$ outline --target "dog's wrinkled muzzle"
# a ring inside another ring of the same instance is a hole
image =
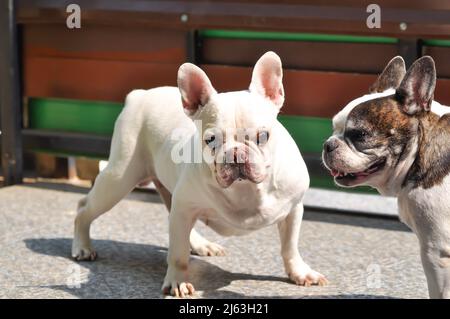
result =
[[[216,163],[216,178],[219,185],[224,188],[228,187],[236,181],[248,180],[254,183],[259,183],[263,181],[266,176],[266,170],[264,165],[260,161],[258,156],[251,156],[250,152],[248,148],[241,148],[235,147],[225,153],[223,157],[223,163]]]

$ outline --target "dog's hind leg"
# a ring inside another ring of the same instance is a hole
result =
[[[72,246],[72,257],[78,260],[94,260],[97,256],[91,245],[90,234],[90,225],[98,217],[112,208],[124,197],[142,180],[144,171],[141,166],[138,160],[132,159],[124,169],[110,162],[106,168],[97,176],[93,187],[87,196],[79,201],[77,215],[75,219],[74,232],[74,238]]]
[[[116,122],[112,139],[110,156],[107,167],[98,175],[91,190],[87,196],[79,201],[77,213],[74,224],[74,238],[72,246],[72,257],[78,260],[95,260],[96,254],[92,247],[89,233],[91,223],[98,217],[109,210],[131,191],[138,183],[148,177],[149,173],[144,165],[151,165],[150,161],[143,156],[144,154],[139,145],[139,137],[140,127],[129,123],[135,116],[134,103],[133,99],[135,94],[130,94],[127,98],[125,107]]]
[[[202,236],[193,228],[190,234],[190,244],[192,253],[201,256],[221,256],[225,255],[225,249],[220,245],[209,241]],[[170,213],[171,205],[171,193],[157,180],[153,180],[156,188],[168,210]]]

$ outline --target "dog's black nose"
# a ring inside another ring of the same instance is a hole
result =
[[[330,153],[335,150],[338,146],[338,144],[336,140],[335,139],[331,139],[324,144],[324,148],[325,152]]]

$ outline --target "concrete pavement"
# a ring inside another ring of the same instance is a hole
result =
[[[167,213],[157,195],[141,192],[133,192],[110,212],[104,215],[93,224],[91,231],[99,257],[98,261],[77,263],[69,258],[76,203],[88,189],[61,184],[36,183],[19,186],[0,188],[0,298],[161,298],[160,290],[166,267],[165,262],[168,243],[167,226]],[[299,245],[304,259],[315,269],[325,274],[331,283],[325,287],[298,287],[288,282],[283,270],[276,227],[272,226],[243,237],[223,238],[199,223],[198,228],[206,237],[224,245],[228,253],[226,257],[191,257],[191,278],[198,291],[197,297],[214,298],[427,298],[426,282],[420,262],[416,237],[396,220],[371,217],[361,217],[306,210]]]

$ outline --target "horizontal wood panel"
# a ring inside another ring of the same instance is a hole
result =
[[[353,7],[366,7],[374,2],[373,0],[344,0],[346,1],[338,0],[238,0],[242,3],[269,3],[296,4],[307,5],[330,6],[341,6],[343,5]],[[421,0],[378,0],[376,3],[382,7],[391,8],[423,9],[450,9],[450,2],[439,0],[429,0],[425,1]],[[231,2],[236,3],[236,0],[213,0],[217,2]],[[202,0],[193,0],[197,2]]]
[[[25,95],[35,97],[48,97],[122,102],[129,91],[139,88],[147,89],[159,86],[170,85],[176,85],[176,77],[178,65],[114,61],[71,59],[28,58],[25,65]],[[286,102],[281,114],[323,117],[331,117],[350,101],[355,98],[367,93],[370,86],[375,80],[377,75],[346,73],[288,70],[284,70],[284,84],[286,95]],[[252,68],[214,65],[202,65],[218,92],[247,89],[250,82]],[[442,103],[450,105],[450,79],[439,79],[434,98]]]
[[[450,47],[425,46],[423,48],[423,55],[428,55],[432,56],[435,61],[436,65],[436,68],[438,76],[445,77],[449,77],[450,79]]]
[[[351,100],[357,97],[368,93],[368,89],[375,80],[376,75],[343,73],[323,72],[289,70],[284,70],[284,78],[283,80],[286,96],[285,104],[280,114],[322,117],[331,117]],[[250,82],[252,69],[244,67],[234,67],[211,65],[202,65],[204,69],[209,76],[213,84],[217,90],[222,91],[240,90],[248,88]]]
[[[123,103],[109,102],[100,102],[66,99],[42,98],[30,98],[28,103],[29,115],[29,129],[51,132],[70,132],[108,136],[112,135],[115,122],[123,107]],[[278,118],[290,133],[303,152],[312,153],[320,153],[322,149],[322,143],[331,135],[331,119],[300,116],[280,115]]]
[[[185,61],[186,53],[186,36],[184,31],[162,30],[151,28],[141,28],[129,26],[108,26],[88,25],[79,30],[75,29],[71,30],[60,24],[42,24],[38,25],[26,25],[23,29],[23,48],[25,57],[56,57],[135,61],[162,63],[181,63]]]
[[[179,64],[163,64],[136,62],[111,61],[76,59],[63,59],[32,57],[25,60],[24,81],[24,95],[35,97],[48,97],[122,102],[128,92],[134,89],[144,88],[143,89],[167,85],[176,85],[176,78]]]
[[[450,106],[450,79],[438,79],[434,96],[434,99],[440,103],[445,105]]]
[[[23,129],[22,134],[24,141],[24,147],[28,150],[50,153],[62,156],[85,156],[102,159],[107,159],[109,154],[111,142],[111,136],[101,136],[83,133],[65,132],[54,132],[45,130]]]
[[[80,133],[111,136],[113,132],[114,124],[123,107],[123,103],[75,100],[69,99],[39,98],[30,98],[28,102],[30,129],[63,132],[76,132]],[[301,149],[303,151],[309,153],[320,153],[322,149],[322,144],[331,134],[331,119],[313,117],[281,115],[278,118],[290,133]]]
[[[284,67],[288,68],[312,70],[343,71],[349,72],[372,73],[377,73],[384,68],[387,62],[394,56],[398,54],[398,49],[396,45],[386,44],[342,43],[330,42],[326,43],[320,42],[282,41],[254,40],[228,39],[215,39],[210,38],[202,40],[201,56],[202,62],[208,64],[219,64],[249,66],[253,65],[262,54],[270,50],[277,52],[280,56],[283,62]]]
[[[294,32],[259,31],[240,30],[208,29],[203,29],[198,32],[201,38],[239,39],[254,40],[266,40],[289,41],[303,41],[326,42],[366,43],[381,43],[394,44],[398,43],[398,39],[391,37],[370,36],[335,34],[314,33]]]
[[[115,121],[123,108],[123,103],[119,102],[108,102],[76,100],[72,99],[38,98],[30,98],[28,101],[28,111],[29,123],[28,128],[63,132],[78,132],[99,135],[112,135]]]
[[[283,82],[286,96],[285,103],[280,114],[331,118],[349,102],[354,99],[368,93],[368,89],[374,82],[378,75],[366,74],[308,71],[291,70],[285,68]],[[250,82],[252,68],[242,67],[236,67],[213,65],[202,65],[217,90],[222,91],[241,90],[248,87]],[[450,79],[440,78],[437,82],[435,94],[435,100],[443,104],[450,106]]]
[[[95,24],[110,25],[144,25],[186,30],[213,28],[241,29],[254,30],[273,30],[299,32],[322,32],[375,35],[384,35],[398,37],[447,37],[450,32],[450,11],[448,5],[440,4],[434,1],[430,5],[416,6],[412,9],[406,5],[388,6],[383,7],[383,22],[381,28],[368,29],[365,22],[368,16],[364,6],[357,6],[353,3],[349,5],[338,3],[328,5],[323,2],[317,4],[309,2],[297,3],[280,3],[276,1],[261,3],[244,1],[228,2],[216,2],[212,6],[210,1],[130,1],[116,0],[102,1],[81,0],[77,2],[83,9],[83,25]],[[59,2],[47,0],[19,0],[18,5],[18,23],[64,23],[67,15],[65,6]],[[398,27],[401,22],[408,22],[408,28],[403,31]],[[187,19],[180,19],[183,14],[187,14]]]
[[[129,91],[139,88],[147,89],[159,86],[170,85],[176,85],[176,77],[178,65],[96,60],[72,59],[28,58],[25,64],[25,95],[32,97],[45,97],[108,101],[116,101],[121,102]],[[326,117],[330,117],[350,100],[367,92],[368,88],[375,79],[375,75],[366,75],[342,73],[284,70],[284,83],[286,94],[286,103],[282,110],[282,114]],[[210,65],[203,66],[214,86],[220,91],[242,90],[248,88],[252,69],[245,67],[237,67]]]

